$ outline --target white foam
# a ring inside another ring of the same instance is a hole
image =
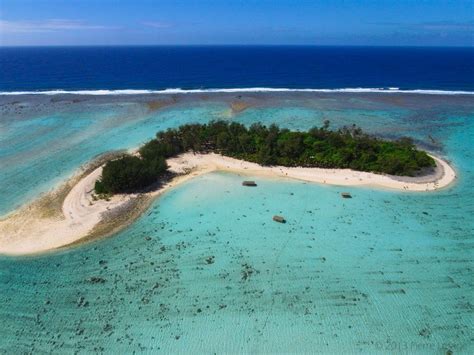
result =
[[[204,93],[241,93],[264,92],[303,92],[326,93],[376,93],[395,94],[402,93],[432,95],[474,95],[474,91],[459,91],[437,90],[413,89],[415,90],[403,90],[396,87],[382,88],[350,88],[328,89],[314,89],[304,88],[298,89],[284,88],[252,87],[250,88],[221,88],[199,89],[192,89],[170,88],[162,90],[138,90],[134,89],[114,90],[72,90],[72,91],[57,89],[59,90],[37,91],[9,91],[0,92],[0,95],[62,95],[66,94],[77,95],[132,95],[155,94],[181,94]]]

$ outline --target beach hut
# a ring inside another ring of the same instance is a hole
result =
[[[348,192],[342,192],[341,194],[342,198],[352,198],[351,194]]]
[[[284,217],[278,215],[274,215],[276,216],[273,216],[273,221],[280,223],[286,223],[286,221]]]
[[[258,185],[254,182],[256,181],[243,181],[242,184],[243,186],[254,187]]]

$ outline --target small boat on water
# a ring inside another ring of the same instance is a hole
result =
[[[341,194],[342,198],[352,198],[351,194],[347,192],[342,192]]]
[[[254,187],[257,186],[256,182],[254,181],[243,181],[242,184],[244,186]]]
[[[280,223],[286,223],[286,221],[284,217],[278,215],[274,215],[276,216],[273,216],[273,221]]]

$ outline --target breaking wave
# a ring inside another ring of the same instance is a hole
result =
[[[303,92],[326,93],[376,93],[393,94],[402,93],[432,95],[474,95],[474,91],[460,91],[438,90],[416,89],[401,89],[392,87],[386,88],[339,88],[335,89],[283,88],[255,87],[249,88],[220,88],[198,89],[191,89],[171,88],[160,90],[145,90],[133,89],[111,90],[65,90],[29,91],[8,91],[0,92],[0,95],[63,95],[67,94],[76,95],[133,95],[156,94],[176,94],[209,93],[243,93],[266,92]]]

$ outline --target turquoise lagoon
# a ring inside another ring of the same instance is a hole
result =
[[[71,175],[81,164],[106,151],[132,148],[153,136],[155,131],[186,123],[222,118],[249,124],[254,122],[275,123],[294,129],[305,129],[329,119],[334,127],[355,123],[369,131],[386,137],[411,136],[421,145],[449,159],[460,174],[457,183],[447,189],[432,193],[410,193],[368,188],[347,188],[256,177],[258,188],[241,187],[242,176],[219,172],[201,176],[167,192],[141,218],[117,235],[73,248],[30,257],[0,257],[0,353],[61,352],[266,353],[284,352],[319,353],[466,353],[473,353],[473,292],[474,168],[474,103],[469,97],[414,95],[361,95],[303,96],[267,99],[238,114],[231,114],[225,100],[187,100],[151,113],[137,100],[79,103],[66,110],[29,108],[20,113],[6,112],[0,121],[1,211],[5,214]],[[286,216],[288,224],[275,224],[270,218],[276,213]],[[340,191],[350,191],[354,198],[349,200],[339,198]]]

